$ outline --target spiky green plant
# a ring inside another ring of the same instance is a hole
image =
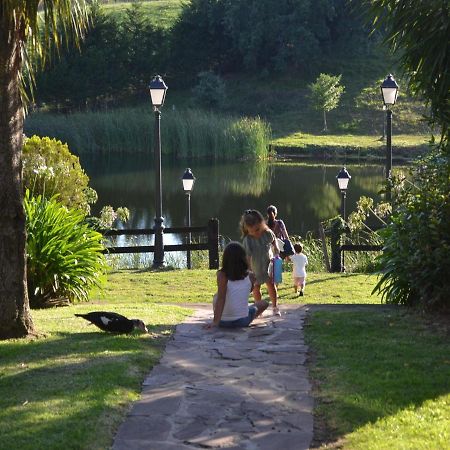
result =
[[[103,254],[102,235],[91,228],[85,223],[83,211],[68,208],[57,202],[57,197],[46,199],[40,195],[34,198],[28,190],[25,195],[24,204],[27,221],[27,275],[30,306],[35,307],[41,307],[56,303],[88,300],[89,289],[99,284],[99,280],[106,267],[105,259]]]

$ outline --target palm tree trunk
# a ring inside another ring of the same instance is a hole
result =
[[[1,207],[0,218],[0,338],[22,337],[34,332],[34,328],[30,313],[26,279],[26,241],[25,216],[23,207],[22,174],[22,164],[21,160],[23,140],[23,107],[20,95],[20,84],[19,75],[22,62],[20,49],[18,44],[20,29],[9,26],[5,27],[5,22],[1,19],[0,24],[0,203]]]

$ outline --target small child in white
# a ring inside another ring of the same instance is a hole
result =
[[[304,292],[306,277],[306,266],[308,262],[307,256],[303,252],[303,246],[300,244],[294,244],[295,254],[289,257],[293,264],[293,274],[294,290],[297,295],[297,292],[299,296],[303,296]]]

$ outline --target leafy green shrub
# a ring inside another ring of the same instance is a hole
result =
[[[382,299],[388,303],[410,305],[418,305],[428,308],[449,308],[450,275],[450,157],[446,149],[433,152],[426,158],[421,160],[413,172],[412,183],[406,180],[395,186],[396,192],[394,208],[390,223],[379,233],[384,239],[384,250],[378,259],[380,278],[373,292],[382,293]]]
[[[27,224],[27,272],[28,288],[31,307],[40,307],[57,303],[72,302],[76,300],[87,300],[89,291],[94,285],[98,285],[99,279],[106,269],[105,259],[103,255],[102,235],[89,227],[84,221],[85,217],[82,211],[74,209],[69,209],[57,201],[56,197],[47,199],[40,195],[34,198],[28,189],[25,194],[24,202]]]
[[[198,103],[207,107],[222,107],[225,101],[225,84],[221,77],[211,72],[200,72],[198,75],[198,84],[193,88],[193,93]]]
[[[97,197],[96,192],[88,186],[89,178],[80,165],[79,158],[71,153],[67,145],[58,140],[47,137],[39,137],[35,135],[25,140],[23,151],[23,176],[25,189],[30,189],[34,196],[41,195],[49,199],[57,194],[59,202],[70,208],[79,208],[88,215],[90,209],[90,204],[96,203]]]

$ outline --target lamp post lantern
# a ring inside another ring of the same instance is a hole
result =
[[[340,171],[336,178],[337,178],[338,186],[341,192],[341,216],[345,223],[346,220],[346,194],[348,186],[351,176],[347,170],[344,165]],[[344,272],[345,270],[345,259],[344,252],[342,249],[341,254],[341,271]]]
[[[391,108],[395,103],[397,98],[399,87],[392,75],[390,73],[380,86],[383,102],[386,109],[386,177],[387,183],[386,200],[391,201],[391,189],[390,185],[392,168],[392,112]]]
[[[161,268],[164,264],[164,256],[163,237],[164,229],[162,213],[162,187],[161,164],[161,140],[160,129],[161,113],[160,108],[163,106],[167,89],[167,86],[158,74],[152,80],[149,85],[151,99],[155,114],[154,137],[154,150],[155,172],[155,226],[154,224],[155,237],[154,241],[155,247],[153,264],[153,268]]]
[[[195,178],[190,168],[187,168],[184,173],[182,178],[183,188],[187,196],[188,202],[188,207],[187,224],[190,229],[191,223],[191,217],[190,198],[192,189],[195,182]],[[191,257],[190,248],[187,251],[187,268],[191,270]],[[191,244],[191,234],[189,230],[188,237],[188,244]]]

